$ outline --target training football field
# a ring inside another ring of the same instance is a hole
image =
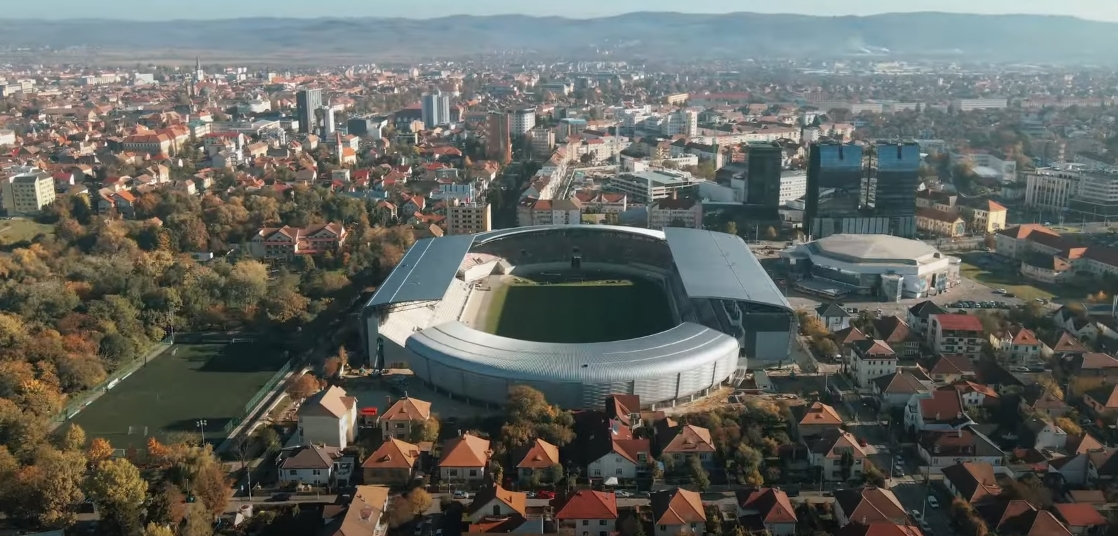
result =
[[[489,306],[486,331],[500,336],[531,341],[576,344],[638,338],[670,329],[673,325],[666,297],[660,287],[649,281],[618,279],[552,284],[514,283],[494,288]]]
[[[89,438],[100,437],[108,439],[115,448],[144,447],[149,435],[162,439],[175,432],[202,432],[197,422],[205,421],[204,429],[207,442],[213,443],[225,437],[223,429],[230,421],[243,417],[245,405],[286,362],[283,349],[261,341],[235,343],[177,344],[124,379],[73,417],[71,421],[81,426]]]

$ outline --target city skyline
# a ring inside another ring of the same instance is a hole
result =
[[[368,6],[362,7],[338,0],[321,0],[315,3],[316,11],[308,12],[305,4],[292,2],[276,3],[263,0],[247,0],[231,5],[213,0],[200,0],[192,5],[194,12],[183,12],[180,4],[144,0],[114,0],[110,6],[73,0],[50,3],[31,3],[8,6],[5,14],[12,19],[29,18],[59,20],[79,18],[95,18],[137,20],[200,19],[204,20],[257,17],[395,17],[423,19],[457,15],[485,16],[511,14],[589,18],[620,15],[640,11],[679,11],[679,4],[668,0],[618,0],[607,5],[591,0],[571,0],[561,5],[535,5],[528,11],[510,0],[477,0],[464,10],[461,3],[444,0],[432,0],[421,4]],[[738,12],[783,13],[824,16],[869,15],[885,13],[930,11],[983,14],[1016,14],[1069,15],[1093,20],[1118,21],[1118,5],[1100,3],[1095,0],[1070,0],[1056,4],[1046,0],[986,0],[979,6],[966,0],[913,0],[902,5],[886,0],[863,0],[853,7],[848,3],[820,4],[814,0],[787,0],[778,4],[748,0],[694,0],[686,5],[687,13],[719,13]]]

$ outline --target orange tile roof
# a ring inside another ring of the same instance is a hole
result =
[[[691,425],[683,425],[675,428],[675,433],[666,446],[661,451],[671,453],[689,453],[714,452],[715,448],[712,441],[710,431],[702,427]]]
[[[706,522],[706,515],[699,494],[695,492],[676,488],[678,489],[660,491],[652,494],[650,504],[656,525],[679,525]]]
[[[814,402],[799,423],[801,425],[841,425],[843,421],[834,408],[821,402]]]
[[[559,520],[590,519],[616,519],[618,514],[615,494],[589,490],[579,490],[569,497],[566,501],[557,511],[555,518]]]
[[[431,417],[431,403],[426,401],[406,397],[397,401],[388,409],[384,413],[381,418],[382,420],[393,421],[425,421]]]
[[[536,438],[526,452],[517,466],[517,468],[526,469],[547,469],[560,463],[558,447],[545,441]]]
[[[362,463],[361,467],[368,469],[412,469],[420,456],[420,449],[416,445],[393,438],[385,442]]]
[[[438,464],[439,467],[485,467],[491,454],[490,447],[490,441],[467,433],[459,437],[450,439],[443,445],[441,457]]]
[[[1092,504],[1076,504],[1058,503],[1053,505],[1057,513],[1069,526],[1076,527],[1085,527],[1106,525],[1107,521]]]

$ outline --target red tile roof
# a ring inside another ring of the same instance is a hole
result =
[[[983,327],[981,321],[977,316],[964,314],[940,314],[935,316],[943,330],[960,331],[968,331],[983,332]]]
[[[615,494],[589,490],[579,490],[569,497],[563,505],[556,510],[555,518],[559,520],[588,519],[616,519],[618,516],[616,498]],[[556,498],[553,502],[560,500]]]
[[[1076,504],[1058,503],[1053,505],[1058,515],[1071,527],[1079,527],[1102,526],[1107,524],[1107,521],[1092,504]]]

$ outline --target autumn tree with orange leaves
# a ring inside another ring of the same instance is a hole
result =
[[[97,437],[92,440],[87,451],[87,457],[91,463],[96,463],[110,458],[113,454],[114,450],[109,441],[103,438]]]

